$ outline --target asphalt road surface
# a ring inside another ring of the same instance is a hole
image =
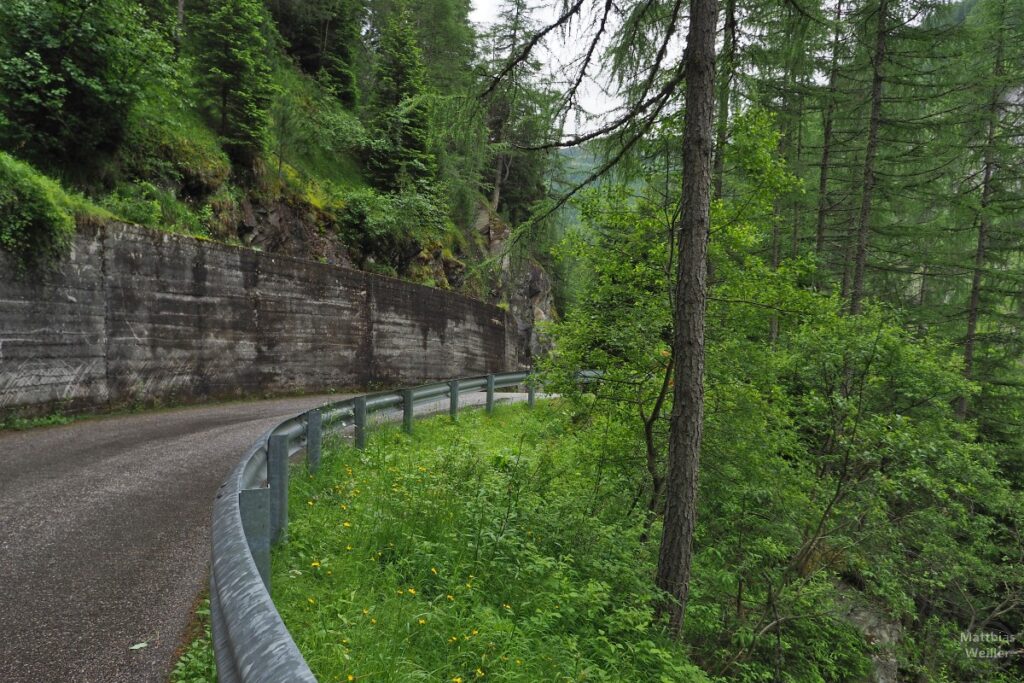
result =
[[[207,579],[212,501],[219,484],[256,438],[278,421],[340,396],[321,396],[201,407],[83,421],[66,426],[0,434],[0,683],[101,683],[166,681],[196,600]],[[128,649],[145,642],[144,649]]]

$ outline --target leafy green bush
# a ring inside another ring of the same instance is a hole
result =
[[[75,224],[66,195],[57,183],[36,172],[32,167],[0,152],[0,247],[13,255],[20,271],[47,265],[61,258],[68,249],[75,230]]]
[[[209,235],[208,226],[212,220],[212,209],[206,204],[197,211],[177,198],[173,192],[159,188],[149,182],[138,181],[134,183],[119,186],[115,191],[103,199],[103,205],[118,217],[126,221],[170,232],[174,232],[204,237]]]
[[[0,108],[6,120],[0,128],[0,141],[9,149],[21,150],[40,162],[66,165],[69,160],[86,164],[95,162],[96,152],[112,152],[121,141],[127,115],[160,52],[170,48],[146,26],[140,5],[126,0],[6,0],[0,4]]]
[[[215,135],[194,115],[176,111],[171,106],[153,107],[147,106],[138,107],[129,120],[121,155],[128,174],[136,178],[169,183],[180,186],[183,194],[195,198],[204,197],[215,192],[228,181],[231,171],[230,161],[219,145]]]
[[[345,193],[342,197],[343,208],[339,211],[338,220],[344,240],[363,261],[371,254],[402,273],[419,251],[422,243],[441,238],[450,228],[450,222],[441,197],[423,192],[407,191],[396,193],[381,193],[369,188],[361,188]]]

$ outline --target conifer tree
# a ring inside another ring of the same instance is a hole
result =
[[[250,165],[262,150],[269,121],[269,108],[272,96],[266,38],[264,32],[265,14],[261,3],[256,0],[212,0],[196,18],[197,64],[200,82],[208,99],[208,109],[225,147],[234,162],[241,165]]]
[[[328,80],[333,90],[344,106],[353,109],[359,102],[359,89],[357,79],[357,57],[362,46],[361,29],[365,16],[365,9],[361,0],[274,0],[270,7],[282,37],[288,42],[287,49],[305,72]]]
[[[405,7],[399,7],[392,11],[384,20],[380,33],[376,59],[376,88],[373,105],[374,123],[378,138],[374,143],[369,162],[370,170],[378,187],[386,191],[394,191],[433,178],[436,170],[436,161],[429,149],[429,114],[423,97],[425,88],[425,71],[420,50],[416,41],[411,15]]]

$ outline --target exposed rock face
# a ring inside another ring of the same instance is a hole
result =
[[[518,353],[522,362],[527,363],[551,350],[553,344],[538,330],[538,324],[556,319],[556,313],[551,278],[541,265],[532,259],[517,260],[510,258],[505,249],[512,228],[485,202],[480,202],[474,227],[483,239],[488,256],[499,259],[499,273],[497,285],[491,294],[494,301],[507,303],[510,311],[515,319],[518,332]]]
[[[244,198],[239,204],[234,220],[238,237],[246,244],[267,252],[301,258],[318,260],[324,263],[346,267],[352,267],[352,261],[332,230],[326,230],[322,227],[331,223],[329,217],[319,214],[312,207],[283,199],[279,199],[264,203],[256,203]]]
[[[408,274],[416,282],[445,289],[459,288],[463,284],[465,272],[465,264],[454,256],[451,251],[438,244],[432,244],[424,247],[411,262],[408,269]]]
[[[474,223],[474,229],[483,237],[487,247],[488,256],[499,256],[502,251],[510,233],[510,227],[499,215],[495,213],[487,203],[481,201],[478,206],[476,219]]]
[[[873,666],[870,678],[871,683],[899,683],[898,661],[896,655],[896,649],[902,636],[903,628],[897,623],[892,621],[876,606],[871,605],[862,598],[860,592],[850,586],[842,584],[837,588],[840,596],[839,603],[842,608],[842,618],[854,626],[875,650],[871,657]]]
[[[543,267],[533,261],[528,261],[513,269],[509,291],[509,309],[515,319],[519,335],[518,344],[519,357],[527,362],[550,351],[552,347],[551,340],[541,333],[538,324],[553,320],[555,316],[555,307],[551,279]]]

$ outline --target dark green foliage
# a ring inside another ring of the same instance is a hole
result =
[[[55,182],[41,175],[29,166],[0,151],[0,247],[11,254],[23,275],[28,270],[51,265],[63,257],[69,246],[76,226],[63,192]]]
[[[869,675],[872,633],[859,633],[864,621],[846,616],[853,611],[900,630],[895,643],[874,645],[900,666],[900,676],[926,681],[1018,681],[1015,661],[971,658],[959,643],[960,632],[978,629],[1013,635],[1021,630],[1020,614],[1010,609],[980,628],[977,614],[992,614],[993,605],[1015,605],[1024,589],[1019,530],[1023,506],[1017,481],[1000,464],[1002,449],[979,437],[973,424],[958,421],[951,406],[955,397],[978,390],[962,376],[958,351],[935,337],[917,335],[893,312],[872,304],[859,316],[844,315],[842,299],[809,290],[808,261],[768,262],[776,202],[794,183],[780,159],[773,118],[754,113],[736,118],[729,152],[732,193],[713,209],[715,284],[708,312],[707,413],[694,570],[685,637],[696,664],[725,680],[860,680]],[[551,388],[574,400],[584,429],[606,435],[609,424],[622,425],[628,441],[604,454],[604,496],[659,511],[668,424],[657,416],[671,352],[669,239],[673,208],[658,201],[657,180],[646,187],[607,187],[582,201],[583,228],[561,250],[582,265],[583,279],[564,323],[555,327],[557,353],[547,362]],[[604,370],[604,382],[580,387],[573,374],[583,366]],[[672,411],[670,392],[660,413]]]
[[[444,94],[452,94],[464,92],[476,86],[476,80],[472,69],[476,50],[474,29],[469,22],[470,0],[405,0],[414,24],[416,38],[421,50],[426,73],[426,81],[430,87]]]
[[[425,71],[413,28],[411,14],[403,7],[390,13],[384,20],[377,49],[376,77],[377,81],[373,104],[375,139],[370,150],[368,167],[378,189],[390,192],[433,179],[436,171],[436,161],[429,149],[429,114],[424,96]]]
[[[340,102],[347,108],[352,108],[359,102],[359,85],[357,81],[357,56],[361,49],[361,32],[365,11],[361,0],[274,0],[269,4],[281,35],[287,43],[287,49],[305,73],[324,79]]]
[[[269,108],[273,93],[264,27],[266,16],[262,3],[255,0],[209,0],[206,7],[198,13],[195,20],[198,76],[210,116],[226,150],[234,162],[243,166],[250,166],[263,150],[269,121]]]
[[[421,244],[437,240],[444,236],[449,227],[442,201],[439,197],[410,190],[386,194],[367,188],[346,194],[338,218],[342,235],[352,251],[352,255],[362,268],[373,262],[389,267],[393,273],[406,274],[406,270],[412,260],[421,250]]]
[[[213,193],[227,182],[231,171],[230,161],[219,145],[217,136],[202,124],[200,115],[164,107],[153,106],[148,102],[135,108],[127,124],[125,142],[119,153],[124,172],[132,178],[167,185],[178,186],[183,197],[200,198]]]
[[[98,154],[112,153],[122,140],[125,123],[157,57],[161,56],[162,42],[145,27],[138,4],[126,0],[4,0],[0,8],[0,145],[49,167],[95,164]]]

